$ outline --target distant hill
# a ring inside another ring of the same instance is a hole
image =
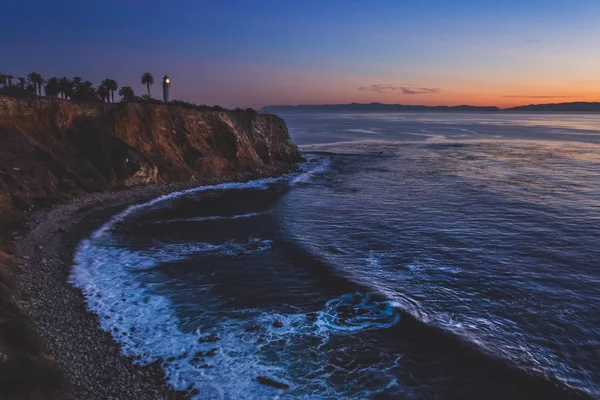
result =
[[[276,105],[263,107],[260,111],[264,113],[305,112],[416,112],[477,112],[481,111],[492,112],[504,111],[543,112],[600,112],[600,102],[574,102],[572,103],[544,104],[522,106],[505,109],[503,110],[495,106],[472,106],[468,105],[452,106],[439,106],[409,105],[374,103],[363,104],[359,103],[343,104],[309,105]]]
[[[360,104],[362,103],[353,103],[349,104],[306,105],[299,105],[295,106],[289,105],[279,105],[262,107],[261,112],[265,113],[292,112],[296,111],[301,112],[407,112],[430,111],[446,112],[447,111],[500,111],[499,107],[491,106],[471,106],[467,105],[453,106],[436,106],[414,105],[388,104],[378,103]]]
[[[520,106],[511,108],[504,111],[508,111],[547,112],[600,112],[600,102],[572,102],[570,103],[564,103],[544,104]]]

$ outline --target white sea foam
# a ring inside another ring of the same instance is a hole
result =
[[[433,263],[427,263],[419,261],[414,261],[414,262],[407,264],[406,267],[410,271],[418,273],[423,273],[434,274],[438,272],[441,272],[449,274],[461,274],[461,269],[455,267],[451,267],[440,265]]]
[[[306,166],[308,167],[290,181],[292,184],[305,183],[309,182],[314,176],[320,173],[327,171],[330,167],[330,158],[323,158],[320,162],[316,167]]]
[[[160,264],[184,260],[197,253],[226,253],[230,251],[230,242],[219,245],[205,243],[157,245],[144,251],[134,251],[118,247],[111,241],[110,233],[105,231],[102,243],[95,243],[94,239],[83,241],[77,251],[76,264],[71,275],[71,282],[82,290],[88,301],[89,307],[99,315],[101,327],[112,334],[122,345],[123,352],[145,364],[161,359],[169,382],[176,390],[196,389],[201,393],[197,398],[262,398],[275,396],[279,390],[257,384],[256,377],[263,375],[289,384],[294,398],[328,397],[336,391],[325,382],[319,383],[319,394],[310,389],[310,395],[300,388],[296,387],[285,366],[293,367],[301,375],[310,373],[312,368],[323,367],[327,355],[319,354],[314,367],[305,365],[304,354],[294,354],[288,347],[293,347],[293,342],[316,339],[323,346],[332,334],[349,334],[360,330],[385,328],[393,325],[400,319],[394,308],[361,295],[346,295],[328,302],[323,309],[310,315],[301,313],[274,313],[253,309],[240,309],[226,319],[219,320],[209,317],[205,320],[199,315],[199,328],[191,332],[182,329],[172,303],[168,298],[156,292],[155,271]],[[277,363],[269,362],[265,354],[274,350],[290,357]],[[263,252],[266,248],[256,249],[257,239],[250,239],[243,247]],[[200,340],[215,332],[220,340],[212,342]],[[208,291],[211,287],[197,287],[194,292]],[[144,272],[147,279],[140,279],[140,272]],[[257,326],[256,330],[248,330],[248,325]],[[205,355],[214,349],[214,356]],[[282,348],[281,341],[288,343]]]
[[[240,256],[268,250],[272,244],[269,240],[250,238],[245,242],[228,241],[221,243],[154,243],[152,247],[141,250],[120,247],[110,229],[134,213],[170,199],[205,190],[221,190],[265,187],[280,180],[275,178],[245,183],[231,183],[198,188],[163,196],[144,204],[133,206],[116,215],[79,245],[69,282],[82,290],[90,308],[99,315],[100,325],[121,343],[123,352],[145,365],[160,359],[168,381],[177,390],[198,390],[197,398],[216,398],[220,399],[289,397],[310,399],[314,398],[349,397],[338,393],[326,380],[332,372],[323,373],[323,378],[311,378],[312,387],[302,388],[288,374],[287,365],[301,375],[310,375],[327,365],[326,354],[315,354],[314,365],[305,363],[305,354],[295,354],[291,344],[281,348],[281,344],[314,339],[323,344],[329,341],[329,335],[351,333],[359,330],[384,328],[395,324],[399,318],[393,307],[356,295],[346,295],[328,302],[321,311],[309,315],[301,313],[275,313],[254,309],[238,309],[229,318],[218,320],[198,314],[197,330],[190,331],[181,326],[171,300],[159,292],[166,279],[157,267],[164,264],[180,262],[197,255]],[[328,159],[290,179],[292,183],[305,182],[314,174],[328,168]],[[258,384],[256,376],[267,376],[290,385],[290,390],[285,392]],[[273,348],[289,357],[275,364],[266,356]],[[208,284],[194,289],[196,295],[208,291],[212,288]],[[201,340],[215,332],[219,341]],[[243,214],[231,218],[251,217],[255,215]],[[257,326],[258,330],[247,330],[249,325]],[[354,308],[363,309],[360,313],[353,313]]]
[[[370,129],[348,129],[345,131],[350,132],[360,133],[373,134],[380,134],[380,132],[378,132],[378,129],[372,128]]]
[[[261,365],[253,350],[254,346],[236,335],[243,331],[241,326],[223,329],[217,325],[220,339],[217,343],[199,342],[200,338],[215,331],[204,331],[186,332],[180,328],[177,316],[169,299],[154,292],[152,284],[140,279],[135,271],[152,269],[163,263],[179,261],[199,252],[230,251],[227,244],[219,246],[206,244],[188,245],[173,245],[155,248],[143,253],[120,248],[110,245],[97,245],[90,241],[83,241],[79,248],[76,257],[76,264],[71,275],[71,282],[82,290],[88,301],[89,307],[99,315],[101,327],[112,334],[121,344],[124,353],[138,358],[140,363],[147,364],[161,358],[169,383],[177,390],[198,389],[204,398],[227,398],[229,394],[238,399],[250,386],[255,393],[273,393],[258,385],[254,380],[257,375],[279,376],[279,371],[266,365]],[[197,352],[208,353],[213,348],[217,348],[215,357],[196,357]],[[235,326],[235,319],[230,322]],[[198,290],[210,289],[205,287]]]
[[[262,188],[266,188],[271,184],[282,181],[289,178],[289,176],[262,179],[246,182],[233,182],[199,187],[171,193],[153,199],[145,203],[128,207],[127,209],[114,216],[106,223],[93,233],[91,237],[96,238],[100,237],[109,230],[116,224],[122,221],[128,216],[134,212],[148,208],[169,200],[200,192],[212,190],[230,190],[239,189]]]
[[[264,215],[268,213],[267,211],[263,212],[255,212],[235,215],[225,216],[211,216],[195,217],[185,218],[163,219],[155,221],[153,222],[157,224],[162,223],[187,222],[200,222],[222,220],[231,220],[251,218],[260,216]]]
[[[467,133],[473,135],[477,135],[478,133],[472,130],[465,128],[449,128],[447,129],[455,130]]]

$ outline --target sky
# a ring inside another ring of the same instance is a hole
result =
[[[54,0],[3,0],[0,12],[0,72],[21,77],[34,70],[46,78],[54,76],[81,76],[97,84],[104,78],[116,79],[120,85],[132,86],[138,95],[146,91],[139,78],[146,70],[154,75],[153,96],[161,98],[161,76],[170,75],[172,98],[203,104],[217,104],[227,107],[256,107],[278,104],[322,104],[360,102],[438,105],[494,105],[505,107],[526,104],[577,101],[600,101],[600,0],[311,0],[175,0],[158,2],[153,0]]]

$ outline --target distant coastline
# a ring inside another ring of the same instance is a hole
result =
[[[275,105],[263,107],[259,112],[266,113],[291,112],[596,112],[600,113],[600,102],[577,102],[546,104],[534,104],[502,109],[496,106],[473,106],[469,105],[449,106],[401,105],[403,104],[385,104],[377,102],[373,103],[328,104],[320,105]]]

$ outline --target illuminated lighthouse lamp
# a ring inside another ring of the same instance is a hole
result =
[[[163,99],[164,103],[168,103],[170,99],[170,79],[166,74],[163,79]]]

